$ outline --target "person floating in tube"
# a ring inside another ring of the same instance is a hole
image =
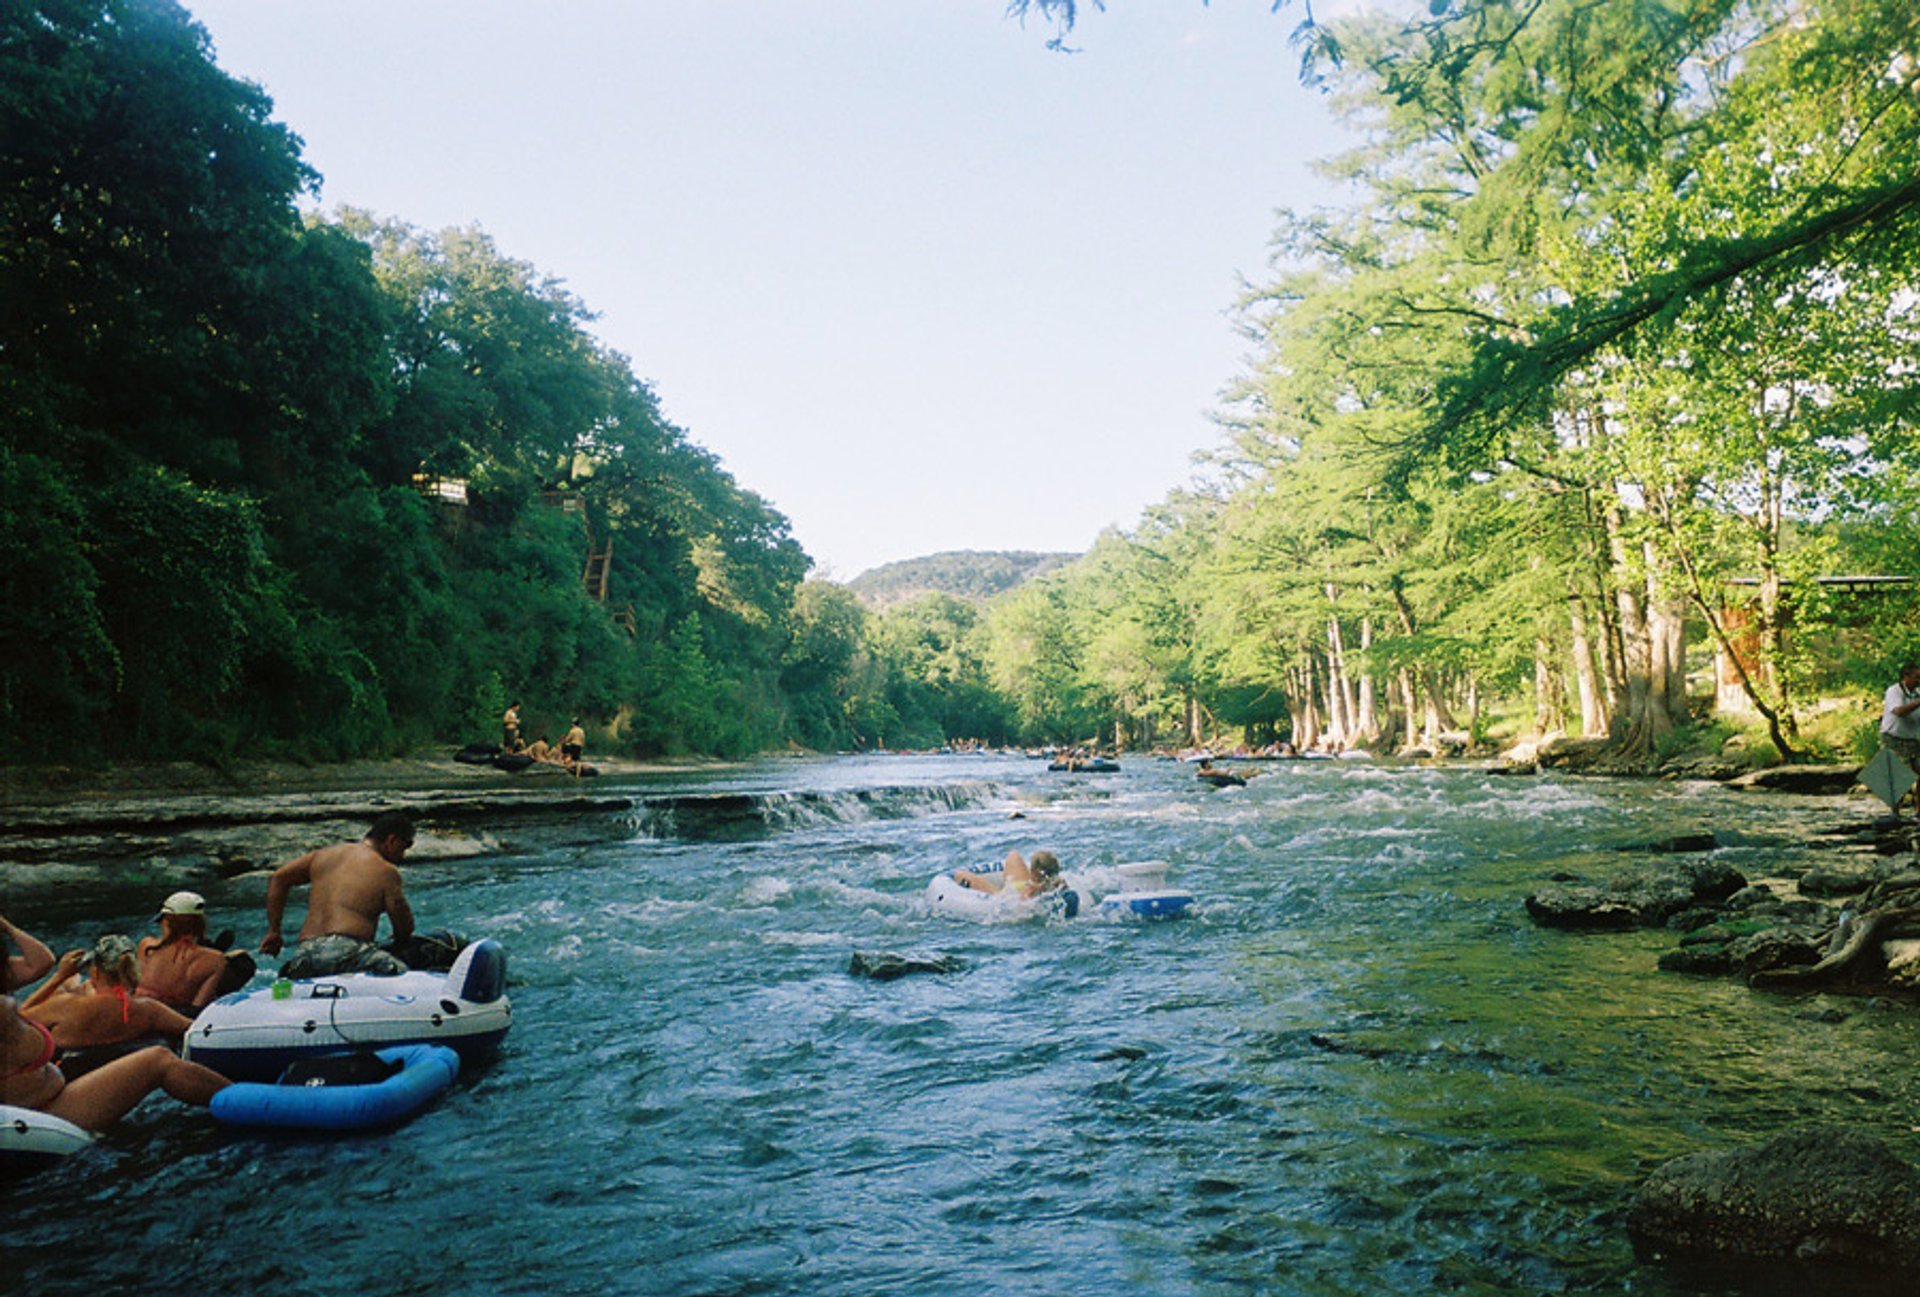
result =
[[[1043,850],[1034,852],[1029,862],[1016,849],[1008,853],[1000,876],[961,869],[953,871],[953,879],[964,887],[988,893],[1012,895],[1030,899],[1064,887],[1060,863],[1053,853]]]

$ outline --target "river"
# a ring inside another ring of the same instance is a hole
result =
[[[648,781],[634,807],[488,827],[484,852],[410,861],[408,891],[422,923],[496,937],[508,948],[516,1022],[502,1052],[411,1124],[381,1135],[318,1140],[241,1134],[161,1097],[145,1103],[96,1150],[7,1190],[0,1290],[43,1296],[223,1288],[320,1294],[953,1294],[1787,1293],[1881,1291],[1871,1276],[1826,1289],[1787,1266],[1740,1274],[1636,1261],[1622,1224],[1635,1185],[1670,1157],[1748,1143],[1808,1120],[1859,1124],[1919,1161],[1920,1055],[1910,1014],[1859,1000],[1776,996],[1654,969],[1672,933],[1578,935],[1535,928],[1523,898],[1557,870],[1603,875],[1632,860],[1618,848],[1706,829],[1750,879],[1809,860],[1810,840],[1847,814],[1834,800],[1740,793],[1710,785],[1498,776],[1472,766],[1275,762],[1245,789],[1210,791],[1178,763],[1130,759],[1118,775],[1058,775],[1018,757],[790,758]],[[923,894],[933,872],[1045,845],[1075,869],[1160,858],[1199,902],[1179,920],[980,924],[930,913]],[[8,895],[9,915],[62,949],[109,929],[145,931],[158,894],[97,877],[39,905]],[[213,924],[258,940],[264,877],[206,881]],[[958,970],[879,982],[848,974],[855,951],[950,956]]]

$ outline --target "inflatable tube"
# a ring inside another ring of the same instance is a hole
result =
[[[1031,899],[1010,897],[966,887],[954,878],[951,870],[938,875],[928,884],[927,897],[930,907],[937,913],[983,921],[1021,921],[1039,918],[1073,918],[1080,912],[1082,899],[1078,892],[1068,889],[1049,891]],[[1004,871],[999,867],[972,871],[984,875],[997,875]]]
[[[1185,913],[1195,899],[1192,893],[1181,889],[1164,889],[1153,891],[1126,891],[1106,896],[1101,901],[1097,911],[1103,916],[1125,918],[1164,918],[1177,917]]]
[[[472,744],[455,753],[453,759],[458,763],[478,765],[489,765],[501,752],[500,746],[493,744]]]
[[[507,772],[518,772],[526,769],[535,763],[535,758],[524,753],[503,753],[491,759],[491,763],[494,767]]]
[[[223,997],[204,1009],[185,1039],[182,1055],[238,1081],[274,1081],[293,1061],[355,1049],[417,1044],[445,1044],[470,1062],[495,1050],[512,1024],[511,1004],[506,994],[506,955],[497,942],[483,939],[464,948],[447,974],[412,971],[394,977],[355,973],[290,982],[286,998],[274,999],[272,987]]]
[[[289,1067],[278,1083],[239,1082],[214,1094],[209,1110],[216,1119],[232,1125],[298,1130],[351,1131],[391,1126],[409,1118],[450,1087],[460,1069],[460,1058],[452,1049],[440,1045],[414,1044],[358,1054],[322,1057],[317,1063],[344,1065],[302,1078],[300,1064]],[[373,1073],[388,1072],[382,1079],[356,1082],[348,1078],[374,1060]],[[343,1079],[328,1079],[328,1070]]]
[[[1229,771],[1208,769],[1197,771],[1196,776],[1199,780],[1215,787],[1244,787],[1248,781],[1246,777]]]
[[[1168,862],[1159,859],[1118,864],[1112,868],[1119,881],[1119,890],[1103,897],[1096,912],[1103,917],[1153,919],[1177,917],[1185,913],[1195,900],[1192,892],[1167,886]]]
[[[0,1172],[8,1178],[47,1168],[92,1145],[94,1137],[84,1130],[62,1119],[37,1110],[0,1104]]]

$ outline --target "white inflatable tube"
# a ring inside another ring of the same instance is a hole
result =
[[[936,913],[988,922],[1014,922],[1042,918],[1072,918],[1082,910],[1082,896],[1071,888],[1047,892],[1031,899],[1000,892],[988,892],[965,886],[955,878],[951,870],[938,875],[928,884],[927,897],[930,906]],[[982,875],[997,877],[1003,870],[996,868],[971,871]]]
[[[92,1145],[94,1138],[90,1133],[62,1119],[37,1110],[9,1105],[0,1105],[0,1171],[9,1177],[42,1169]]]
[[[448,973],[408,972],[394,977],[357,973],[294,981],[283,998],[274,998],[270,987],[221,997],[199,1014],[183,1044],[183,1055],[237,1081],[273,1081],[294,1060],[356,1048],[378,1048],[410,1044],[445,1044],[467,1059],[481,1057],[496,1048],[512,1023],[511,1003],[505,993],[505,954],[496,942],[484,939],[465,948]]]
[[[936,913],[988,922],[1012,922],[1043,918],[1069,918],[1094,914],[1109,918],[1168,918],[1183,915],[1196,900],[1192,892],[1167,886],[1168,862],[1142,861],[1095,867],[1066,875],[1067,888],[1029,899],[966,887],[955,879],[952,871],[943,872],[930,881],[927,891],[929,906]],[[972,872],[997,879],[1002,870],[997,866]],[[1104,893],[1096,905],[1090,902],[1097,891]]]

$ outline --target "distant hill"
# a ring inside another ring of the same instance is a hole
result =
[[[846,585],[867,607],[879,611],[929,593],[943,593],[970,602],[981,603],[1034,577],[1079,558],[1078,554],[1064,553],[950,551],[886,564],[862,573]]]

